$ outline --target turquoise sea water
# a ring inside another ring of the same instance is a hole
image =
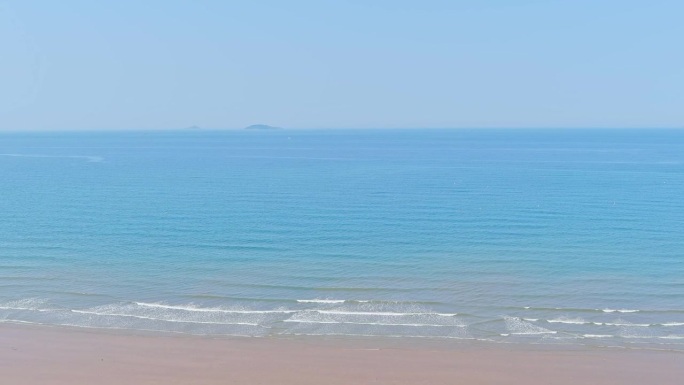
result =
[[[0,134],[0,321],[225,335],[272,336],[287,335],[337,335],[449,338],[500,342],[563,343],[610,346],[651,347],[684,350],[684,130],[372,130],[284,131],[266,132],[172,131],[164,132]]]

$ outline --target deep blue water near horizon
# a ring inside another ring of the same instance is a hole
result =
[[[449,338],[498,342],[551,343],[684,349],[684,130],[464,130],[196,131],[0,134],[0,321],[220,335],[276,336],[281,335],[335,335]]]

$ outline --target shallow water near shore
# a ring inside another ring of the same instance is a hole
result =
[[[265,132],[228,132],[212,131],[6,134],[0,135],[0,321],[86,327],[170,331],[194,334],[263,336],[311,335],[413,337],[499,342],[636,347],[684,350],[684,143],[684,130],[369,130],[283,131]]]

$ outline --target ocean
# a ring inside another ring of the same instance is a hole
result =
[[[215,335],[270,337],[310,335],[364,337],[425,338],[488,343],[557,344],[684,350],[684,130],[493,129],[453,130],[338,130],[95,132],[0,134],[0,322]]]

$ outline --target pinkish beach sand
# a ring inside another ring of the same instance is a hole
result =
[[[676,352],[522,346],[451,343],[419,340],[405,341],[335,339],[215,338],[178,335],[148,335],[106,331],[0,324],[0,383],[13,385],[78,384],[185,384],[202,385],[225,384],[247,385],[272,384],[312,385],[335,384],[558,384],[684,384],[684,354]]]

